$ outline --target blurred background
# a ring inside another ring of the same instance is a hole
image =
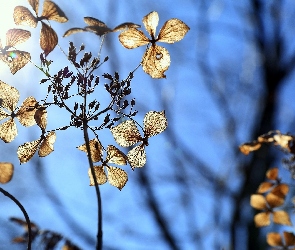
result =
[[[171,64],[165,79],[156,80],[147,75],[139,67],[132,82],[132,97],[136,98],[137,120],[141,124],[145,113],[151,110],[159,111],[165,110],[168,120],[168,127],[165,132],[150,139],[150,144],[146,149],[148,162],[144,168],[133,171],[125,166],[130,179],[122,191],[108,184],[101,186],[103,209],[103,232],[104,250],[116,250],[220,249],[268,249],[265,239],[265,230],[258,230],[253,223],[254,210],[250,207],[249,198],[263,180],[267,169],[276,166],[280,167],[284,181],[291,182],[290,173],[280,164],[281,154],[268,147],[246,157],[239,152],[238,146],[274,129],[294,133],[295,47],[294,2],[289,0],[246,0],[235,1],[219,0],[153,1],[141,0],[100,1],[54,0],[68,17],[70,22],[62,24],[51,22],[59,37],[59,46],[67,52],[70,40],[78,47],[83,43],[94,54],[98,53],[101,39],[91,33],[82,33],[62,38],[65,31],[73,27],[85,27],[83,16],[90,16],[99,19],[112,28],[123,22],[142,24],[142,18],[152,11],[158,11],[160,19],[158,30],[169,18],[178,18],[189,26],[190,30],[182,41],[172,44],[160,44],[170,52]],[[18,136],[10,145],[0,141],[0,161],[10,161],[16,166],[12,182],[1,186],[16,197],[25,207],[30,217],[40,228],[58,232],[83,249],[94,249],[97,230],[97,206],[94,188],[89,186],[87,158],[84,153],[75,148],[84,143],[82,131],[72,129],[57,132],[55,151],[43,160],[36,156],[28,163],[19,165],[16,152],[19,145],[37,139],[40,134],[38,127],[24,128],[18,124]],[[140,63],[145,47],[127,50],[118,41],[118,32],[106,36],[102,51],[102,58],[109,55],[109,61],[96,71],[97,75],[119,73],[122,79]],[[21,94],[20,103],[31,94],[38,100],[45,98],[47,86],[38,84],[44,76],[37,68],[30,64],[12,76],[7,66],[1,63],[0,79],[18,89]],[[25,246],[12,244],[11,239],[24,233],[22,228],[9,221],[10,217],[24,218],[18,207],[4,196],[0,194],[0,249],[25,249]],[[1,38],[4,45],[6,30],[14,27],[12,16],[14,6],[21,5],[31,9],[27,1],[16,0],[4,4],[5,12],[1,18]],[[41,52],[38,42],[41,24],[35,29],[21,27],[32,31],[32,38],[17,48],[30,52],[34,63],[40,65],[39,56]],[[58,109],[48,109],[48,130],[68,124],[69,116]],[[58,47],[47,57],[53,61],[51,68],[53,74],[68,64],[66,58]],[[104,130],[99,134],[103,145],[115,143],[109,130]],[[95,95],[98,100],[104,102],[108,96],[103,89],[105,81],[102,77],[100,92]],[[43,1],[39,1],[41,14]]]

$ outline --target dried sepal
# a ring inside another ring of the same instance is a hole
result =
[[[103,22],[102,21],[92,17],[84,17],[84,22],[89,26],[105,27],[107,27],[107,25]]]
[[[268,233],[267,236],[267,243],[271,246],[283,246],[283,242],[280,234],[275,232],[270,232],[272,233]]]
[[[160,42],[172,43],[182,40],[190,28],[182,21],[178,19],[174,18],[171,19],[165,22],[160,31],[157,39],[159,43]]]
[[[271,180],[278,180],[278,168],[271,168],[273,169],[269,169],[266,173],[266,177]]]
[[[257,141],[252,141],[254,142],[245,143],[239,146],[240,151],[244,154],[247,155],[251,152],[254,151],[258,150],[261,146],[261,143]]]
[[[266,200],[264,196],[260,194],[252,194],[250,198],[250,205],[254,208],[260,210],[262,210],[267,209],[267,205]]]
[[[102,166],[94,166],[93,169],[95,174],[96,180],[99,185],[101,185],[107,182],[107,176]],[[88,173],[90,180],[90,186],[94,186],[95,185],[94,178],[92,174],[91,168],[88,169]]]
[[[0,138],[6,143],[8,143],[14,140],[17,135],[18,134],[16,125],[13,119],[9,119],[9,120],[1,124],[0,125]]]
[[[36,17],[31,13],[29,9],[23,6],[17,6],[14,8],[14,12],[13,15],[14,21],[16,25],[27,25],[34,28],[36,27],[38,22]]]
[[[6,36],[6,46],[3,48],[1,44],[0,49],[0,59],[9,66],[11,73],[14,74],[19,70],[25,66],[30,60],[31,56],[30,57],[30,53],[24,51],[16,50],[10,50],[16,45],[24,42],[30,38],[31,34],[29,31],[20,29],[11,29],[7,31]]]
[[[145,28],[149,34],[150,34],[153,39],[155,39],[156,28],[157,28],[159,20],[159,16],[157,12],[155,11],[153,11],[151,12],[145,16],[144,17],[142,21],[145,27]]]
[[[295,246],[295,237],[294,233],[290,232],[288,232],[284,231],[283,233],[285,241],[286,246]]]
[[[291,226],[292,224],[290,220],[289,214],[285,211],[281,211],[282,210],[278,211],[274,211],[273,214],[273,222],[278,224],[287,225]]]
[[[48,25],[41,21],[42,25],[40,36],[40,46],[43,51],[44,51],[45,55],[48,55],[56,46],[58,42],[58,37],[55,31]]]
[[[21,69],[29,62],[31,58],[30,53],[24,51],[14,50],[10,50],[5,53],[7,54],[0,54],[0,58],[3,62],[7,64],[10,69],[10,71],[13,75],[14,74]]]
[[[65,14],[59,7],[59,6],[54,3],[54,2],[46,0],[43,5],[43,11],[41,16],[44,17],[46,17],[46,19],[51,20],[58,22],[63,23],[68,21],[68,19]]]
[[[141,141],[142,139],[141,135],[140,134],[134,121],[130,120],[126,120],[120,124],[110,129],[116,142],[121,146],[124,147],[128,147],[133,145]]]
[[[153,78],[166,78],[164,72],[167,71],[170,65],[170,56],[168,50],[163,47],[159,46],[155,44],[152,44],[146,51],[142,59],[142,66],[143,70]]]
[[[280,184],[276,186],[275,186],[271,192],[273,194],[279,197],[284,198],[285,198],[289,191],[289,185],[287,184]]]
[[[128,176],[126,172],[123,170],[119,168],[115,167],[107,166],[108,174],[108,182],[112,185],[116,187],[120,190],[124,187],[128,180]]]
[[[259,186],[257,190],[257,193],[263,193],[267,192],[272,188],[274,184],[269,182],[262,182]]]
[[[132,28],[140,28],[141,26],[137,24],[130,22],[124,22],[124,23],[117,25],[112,31],[114,32],[126,30]]]
[[[95,138],[89,141],[90,150],[92,162],[96,162],[101,161],[103,152],[103,148],[100,142],[100,141]],[[82,151],[87,153],[87,151],[86,144],[84,144],[78,147],[77,148]]]
[[[45,137],[40,146],[40,148],[38,152],[39,157],[44,157],[48,155],[54,151],[54,149],[53,145],[56,139],[56,133],[54,131],[50,131]]]
[[[36,15],[37,15],[39,8],[39,0],[28,0],[29,3],[33,9]]]
[[[87,26],[86,28],[85,26],[85,31],[93,32],[94,33],[99,36],[105,35],[106,34],[112,31],[111,29],[107,27],[93,26]]]
[[[254,216],[254,220],[256,227],[262,227],[270,225],[270,212],[263,212],[259,213]]]
[[[144,132],[147,137],[149,137],[154,136],[163,132],[167,127],[168,123],[167,124],[167,119],[164,111],[159,112],[155,111],[150,111],[145,115],[143,123],[144,125]]]
[[[109,145],[107,148],[107,156],[106,161],[109,163],[113,163],[119,165],[126,165],[127,163],[127,159],[126,155],[114,146],[113,145]]]
[[[83,28],[72,28],[68,30],[64,33],[63,37],[67,37],[67,36],[81,32],[85,32],[86,30]]]
[[[139,168],[144,166],[146,163],[146,154],[145,149],[143,144],[141,144],[131,149],[127,154],[128,162],[129,162],[132,169],[134,169],[137,167]]]
[[[149,42],[149,40],[142,31],[138,30],[135,28],[130,28],[130,29],[123,31],[119,36],[119,40],[124,47],[128,49],[131,49],[136,48],[140,46],[147,45]]]
[[[35,113],[34,118],[38,126],[43,130],[45,130],[47,125],[47,110],[43,107],[38,107]]]
[[[14,167],[12,163],[6,162],[0,162],[0,183],[3,184],[8,183],[12,178],[14,170]]]
[[[40,141],[40,139],[36,140],[30,142],[27,142],[19,146],[17,152],[18,157],[21,164],[24,163],[28,162],[31,159],[38,149]]]
[[[19,91],[15,88],[9,85],[2,81],[0,81],[0,107],[4,108],[12,112],[13,111],[15,110],[20,96]]]
[[[37,102],[35,98],[33,97],[30,97],[26,98],[17,112],[16,115],[22,125],[27,127],[36,124],[35,118],[34,118],[36,110],[36,106]]]
[[[6,33],[6,46],[13,47],[28,40],[31,36],[31,32],[26,30],[21,29],[17,29],[15,28],[13,29],[9,29]]]

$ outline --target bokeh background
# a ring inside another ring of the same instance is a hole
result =
[[[73,27],[84,27],[83,16],[90,16],[99,19],[112,28],[126,21],[141,24],[142,17],[152,11],[157,11],[160,17],[159,28],[170,18],[179,18],[191,28],[184,39],[174,44],[161,44],[170,52],[171,64],[165,79],[156,80],[147,75],[139,67],[132,82],[132,97],[136,97],[137,121],[141,123],[146,112],[165,110],[169,125],[165,132],[150,139],[150,144],[147,148],[147,163],[144,168],[133,171],[128,167],[129,181],[121,192],[109,184],[102,185],[104,249],[115,250],[218,249],[267,249],[264,230],[258,231],[253,224],[254,210],[250,207],[249,198],[264,178],[266,169],[279,165],[284,181],[292,182],[289,172],[282,166],[276,151],[268,147],[246,157],[239,152],[239,145],[273,129],[294,133],[295,55],[295,27],[294,22],[295,6],[292,0],[251,0],[229,1],[225,0],[145,1],[126,0],[114,1],[107,0],[71,1],[55,0],[70,20],[64,24],[50,22],[59,35],[59,45],[66,52],[70,40],[78,47],[83,43],[94,54],[98,53],[101,39],[90,33],[76,34],[66,38],[61,38],[65,31]],[[55,231],[67,237],[83,249],[94,249],[97,230],[97,206],[94,188],[89,186],[87,159],[84,153],[75,148],[83,143],[83,132],[76,130],[58,131],[54,152],[42,160],[36,156],[28,163],[19,165],[16,153],[17,147],[25,142],[37,139],[40,132],[36,126],[28,129],[19,126],[19,135],[11,144],[0,143],[0,160],[12,162],[15,166],[14,178],[10,183],[1,186],[21,201],[33,221],[41,228]],[[144,47],[127,51],[118,41],[118,32],[106,36],[102,51],[102,58],[109,55],[109,61],[96,71],[97,75],[118,72],[123,79],[138,65],[144,52]],[[7,66],[1,63],[1,80],[17,88],[21,94],[20,104],[26,97],[32,95],[41,101],[46,95],[46,85],[38,84],[44,75],[31,64],[12,76]],[[11,245],[11,240],[23,232],[20,227],[9,221],[9,217],[22,217],[22,212],[8,199],[0,194],[0,249],[25,249],[25,246]],[[1,0],[6,8],[1,20],[1,36],[4,44],[6,29],[15,27],[12,16],[14,6],[19,5],[30,7],[26,0],[13,0],[10,5]],[[40,48],[38,43],[40,23],[36,29],[26,28],[32,32],[32,38],[18,48],[31,52],[33,62],[39,65]],[[52,109],[48,114],[48,129],[67,125],[69,117],[58,109]],[[56,48],[47,58],[53,60],[52,73],[69,64],[60,49]],[[103,145],[114,143],[110,132],[106,130],[99,134]],[[95,98],[103,102],[108,100],[103,88],[104,81],[101,77],[101,87]]]

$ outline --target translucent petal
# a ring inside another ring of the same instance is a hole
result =
[[[244,154],[247,155],[251,152],[257,150],[261,147],[261,143],[256,141],[248,143],[245,143],[239,146],[240,151]]]
[[[18,157],[20,161],[20,163],[25,163],[29,161],[31,159],[38,149],[40,141],[40,139],[36,140],[30,142],[27,142],[19,146],[17,152]]]
[[[123,147],[128,147],[133,145],[137,143],[138,142],[143,140],[140,134],[134,121],[130,120],[126,120],[120,124],[110,129],[112,133],[114,138],[119,145]]]
[[[0,125],[0,138],[6,143],[8,143],[14,140],[17,135],[17,128],[15,123],[13,119],[9,119],[9,120],[1,124]]]
[[[28,40],[31,36],[31,32],[26,30],[20,29],[9,29],[6,34],[6,46],[13,47]]]
[[[130,28],[130,29],[123,31],[119,36],[119,40],[124,47],[130,49],[136,48],[147,44],[150,42],[143,32],[134,28]]]
[[[23,51],[16,50],[12,50],[10,51],[6,51],[5,54],[0,54],[0,59],[8,65],[12,74],[14,74],[21,69],[29,62],[31,58],[30,53]]]
[[[291,226],[292,224],[290,220],[289,215],[286,211],[274,211],[273,214],[273,219],[274,223],[285,225],[289,225]]]
[[[68,30],[64,33],[63,37],[67,37],[67,36],[81,32],[85,32],[86,30],[83,28],[72,28]]]
[[[54,2],[46,0],[45,2],[44,0],[43,8],[42,17],[46,17],[49,20],[57,21],[58,22],[63,23],[68,21],[68,19],[65,14],[59,7],[59,6],[54,3]]]
[[[94,170],[96,179],[98,184],[101,185],[107,182],[107,176],[102,166],[94,166]],[[88,169],[88,173],[90,180],[90,186],[94,186],[95,184],[93,176],[90,168]]]
[[[139,145],[130,150],[127,155],[128,161],[129,162],[132,169],[136,168],[137,167],[142,167],[145,165],[146,161],[146,154],[145,149],[143,144],[142,144],[140,145]]]
[[[17,6],[14,8],[14,12],[13,15],[14,21],[16,25],[27,25],[34,28],[37,26],[37,21],[36,17],[32,14],[28,8],[21,6]]]
[[[159,20],[159,16],[157,12],[155,11],[151,12],[148,15],[144,16],[144,17],[142,21],[146,29],[153,39],[155,39],[156,28],[157,28]]]
[[[268,212],[262,212],[260,213],[259,213],[254,216],[254,220],[256,227],[261,227],[270,225],[270,213]]]
[[[144,132],[146,136],[150,137],[158,134],[164,131],[167,127],[168,123],[167,124],[167,119],[164,111],[159,112],[155,111],[150,111],[145,115],[143,123],[144,125]]]
[[[142,63],[143,70],[153,78],[164,78],[166,77],[164,73],[169,68],[170,64],[170,56],[168,50],[167,50],[163,47],[154,44],[148,48],[143,56]]]
[[[44,52],[46,56],[55,48],[58,42],[58,37],[55,31],[49,26],[43,22],[42,23],[41,21],[42,25],[40,36],[40,46],[41,48]]]
[[[250,198],[250,205],[254,208],[261,210],[267,209],[267,204],[264,196],[260,194],[252,194]]]
[[[91,17],[84,17],[84,21],[87,25],[91,26],[106,27],[108,26],[103,22],[95,18]]]
[[[160,42],[173,43],[182,40],[185,35],[189,30],[190,29],[185,23],[178,19],[174,18],[165,22],[160,31],[158,36],[157,41]]]
[[[96,138],[91,140],[90,139],[89,143],[91,155],[92,162],[96,162],[101,161],[103,153],[103,148],[100,142]],[[82,151],[87,153],[87,151],[86,144],[84,144],[78,147],[77,148]]]
[[[37,16],[38,13],[39,5],[39,0],[28,0],[29,3],[33,9]]]
[[[283,246],[283,244],[282,239],[280,234],[275,232],[270,232],[272,233],[268,233],[267,236],[267,243],[271,246]]]
[[[269,169],[266,173],[266,177],[271,180],[277,180],[278,178],[278,168],[271,168],[273,169]]]
[[[45,108],[39,107],[38,108],[34,116],[34,118],[37,124],[41,129],[45,130],[47,125],[47,110]]]
[[[53,145],[56,139],[56,133],[53,131],[52,131],[48,133],[45,138],[42,142],[39,149],[38,154],[40,157],[44,157],[48,155],[54,151],[54,149]]]
[[[128,180],[128,176],[126,172],[123,170],[119,168],[107,166],[108,174],[108,182],[112,185],[116,187],[120,190],[124,187]]]
[[[12,178],[14,170],[14,168],[13,164],[12,164],[8,162],[0,162],[0,183],[3,184],[4,184],[10,181]]]
[[[109,145],[107,148],[107,156],[106,161],[110,163],[113,163],[119,165],[126,165],[127,163],[127,159],[126,155],[114,146],[113,145]]]
[[[272,188],[274,184],[269,182],[262,182],[259,186],[257,190],[257,193],[264,193],[268,191]]]
[[[96,35],[101,36],[108,33],[112,31],[111,29],[107,27],[92,26],[88,26],[84,28],[86,29],[84,30],[95,33]]]
[[[140,28],[141,26],[137,24],[130,22],[125,22],[115,27],[112,31],[114,32],[126,30],[132,28]]]
[[[36,124],[35,118],[34,118],[36,110],[36,108],[35,108],[37,103],[36,99],[33,97],[29,97],[27,98],[26,98],[17,112],[16,115],[22,125],[27,127]]]
[[[295,246],[295,235],[291,232],[287,232],[285,231],[283,232],[286,245],[287,246]]]
[[[15,110],[20,96],[19,91],[15,88],[5,83],[0,80],[0,106],[12,112],[13,111]]]

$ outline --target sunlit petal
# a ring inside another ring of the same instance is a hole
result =
[[[132,169],[136,168],[137,167],[142,167],[145,165],[146,161],[146,154],[145,149],[143,144],[142,144],[140,145],[139,145],[130,150],[127,155],[128,161],[129,162]]]
[[[6,143],[8,143],[14,140],[17,135],[17,128],[15,123],[13,119],[9,119],[9,120],[1,124],[0,125],[0,139],[1,139]]]
[[[145,115],[143,123],[144,125],[144,132],[146,136],[150,137],[158,134],[163,132],[167,127],[168,123],[167,124],[167,119],[164,111],[159,112],[155,111],[150,111]]]
[[[130,29],[123,31],[119,36],[119,40],[124,47],[130,49],[137,48],[137,47],[145,45],[149,43],[149,40],[142,31],[138,30],[134,28],[130,28]]]
[[[22,125],[27,127],[36,124],[35,118],[34,118],[36,110],[36,107],[35,107],[37,103],[36,99],[33,97],[29,97],[27,98],[26,98],[16,114],[17,117]]]
[[[116,187],[120,190],[124,187],[128,180],[128,176],[126,172],[123,170],[119,168],[107,166],[108,174],[108,182],[112,185]]]
[[[14,168],[13,164],[12,164],[8,162],[0,162],[0,183],[3,184],[4,184],[10,181],[12,178],[14,170]]]
[[[107,176],[102,166],[94,166],[93,170],[94,170],[95,175],[97,183],[100,185],[101,185],[107,182]],[[90,186],[94,186],[95,185],[94,178],[92,174],[91,168],[88,169],[88,173],[90,180]]]
[[[153,39],[155,39],[156,28],[157,28],[159,20],[159,16],[157,12],[155,11],[151,12],[148,15],[144,16],[144,17],[142,21],[146,29]]]

